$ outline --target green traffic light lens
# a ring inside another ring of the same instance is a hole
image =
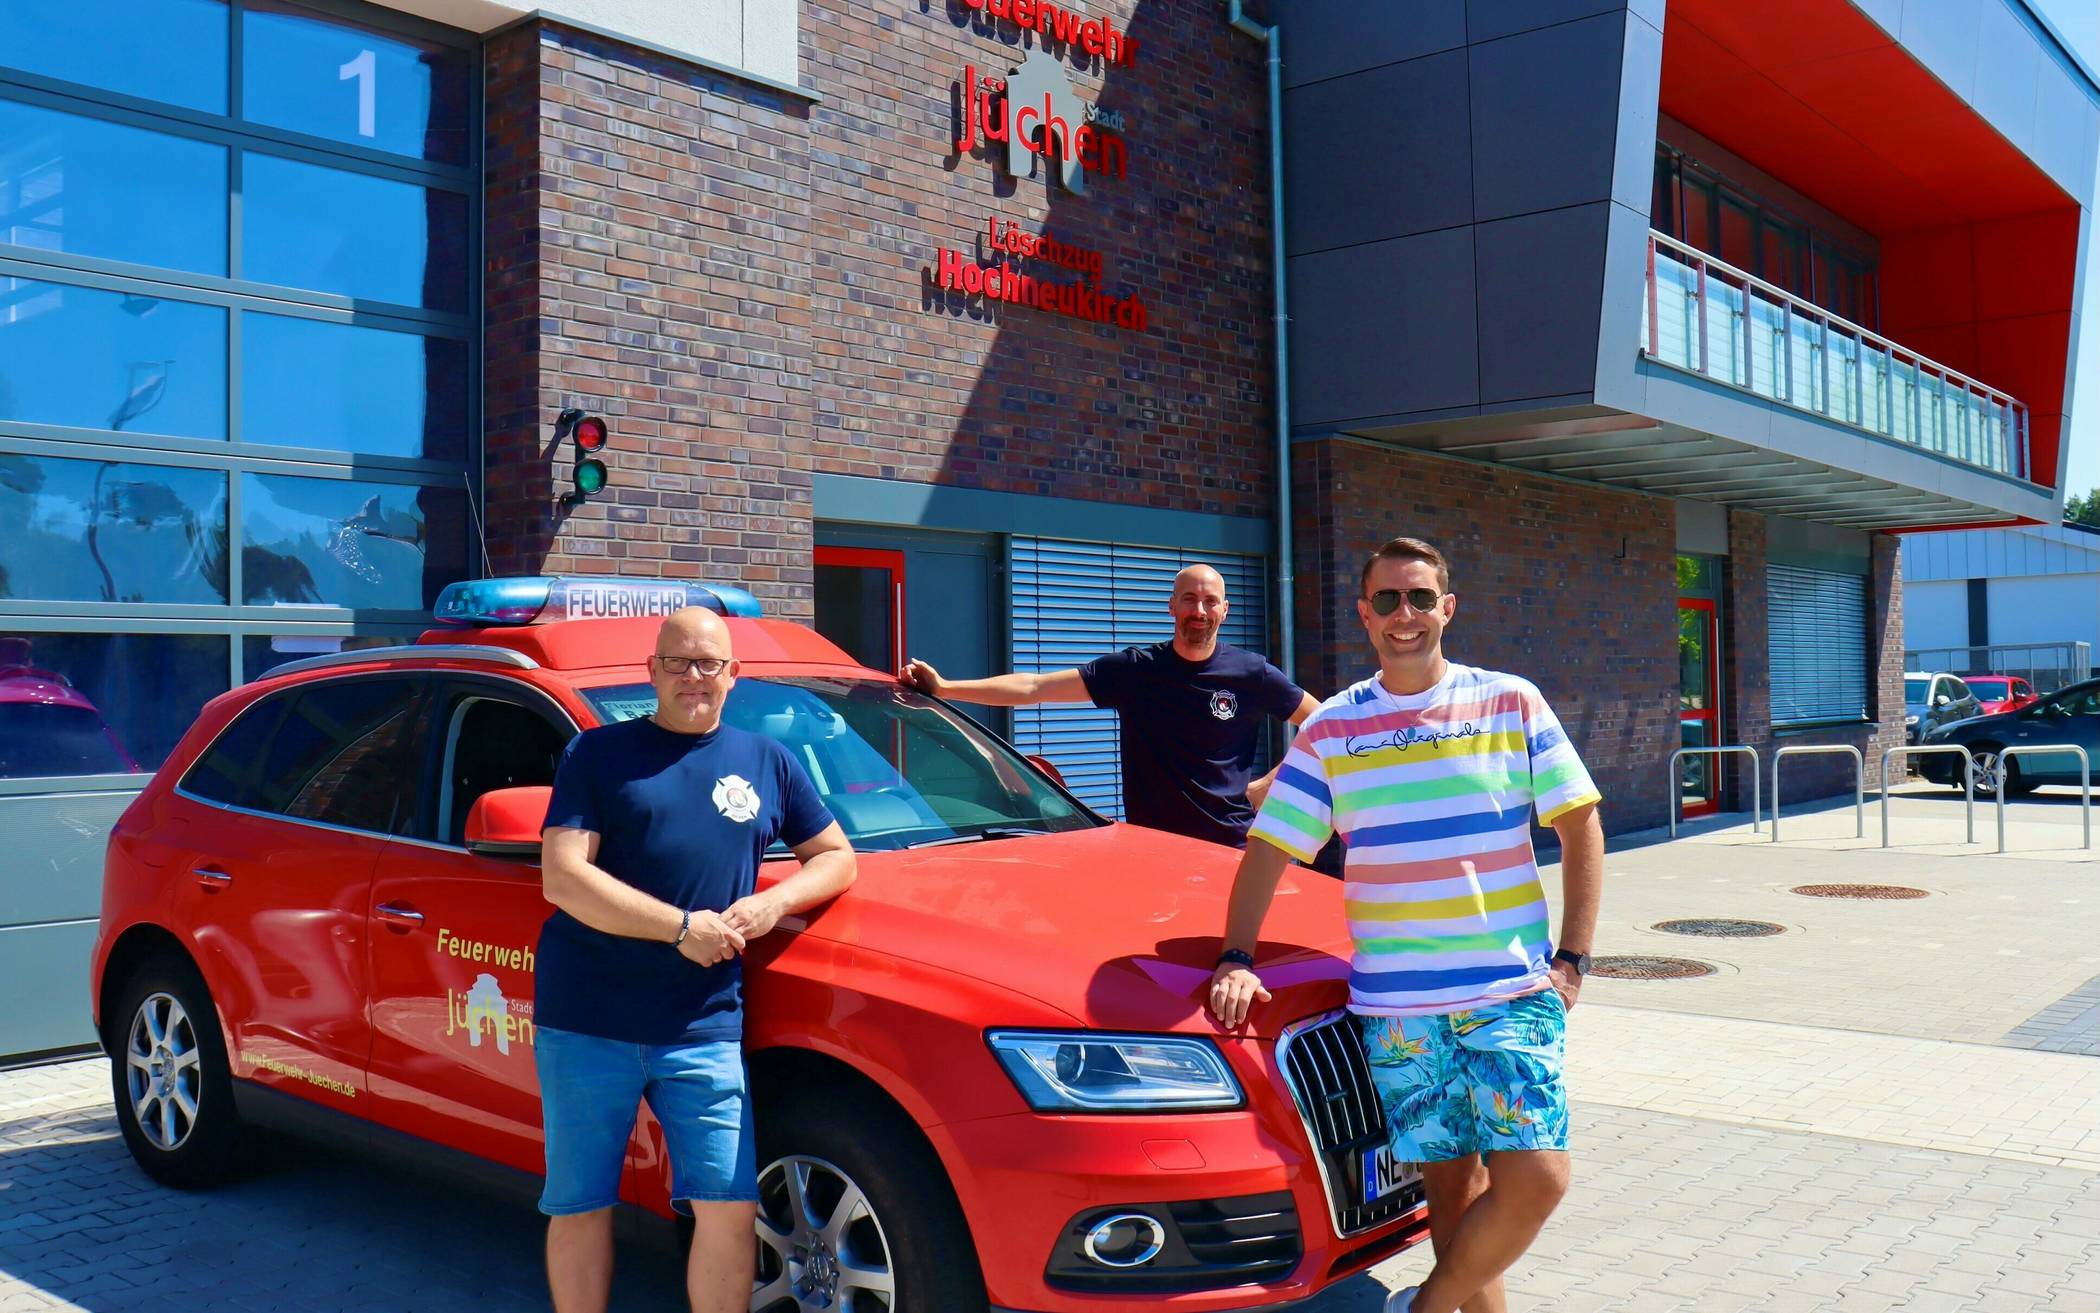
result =
[[[581,494],[587,496],[598,493],[605,487],[607,480],[607,469],[603,463],[594,459],[586,459],[578,463],[575,472],[575,483],[577,491]]]

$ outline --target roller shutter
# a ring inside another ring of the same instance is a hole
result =
[[[1869,678],[1867,606],[1867,579],[1857,576],[1775,565],[1768,567],[1771,722],[1776,727],[1817,722],[1862,720],[1867,717]]]

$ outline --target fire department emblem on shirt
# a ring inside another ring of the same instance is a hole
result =
[[[760,800],[753,786],[740,776],[732,775],[718,779],[711,797],[720,812],[730,820],[740,823],[749,823],[760,811]]]
[[[1209,708],[1212,715],[1222,721],[1229,721],[1236,715],[1237,703],[1235,695],[1230,690],[1220,690],[1211,696]]]

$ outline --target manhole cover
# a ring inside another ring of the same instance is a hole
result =
[[[1929,896],[1927,891],[1909,887],[1888,885],[1834,884],[1814,884],[1794,887],[1792,893],[1812,897],[1871,900],[1899,900],[1923,898]]]
[[[1593,960],[1591,974],[1619,979],[1667,979],[1690,978],[1714,974],[1716,968],[1704,962],[1674,957],[1629,955],[1597,957]]]
[[[1658,923],[1652,928],[1668,933],[1695,936],[1729,938],[1770,936],[1784,933],[1786,927],[1778,924],[1751,920],[1727,919],[1679,919]]]

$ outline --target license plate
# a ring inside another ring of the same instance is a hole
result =
[[[1362,1151],[1362,1177],[1363,1203],[1370,1204],[1402,1189],[1418,1180],[1419,1174],[1412,1163],[1396,1159],[1387,1145]]]

